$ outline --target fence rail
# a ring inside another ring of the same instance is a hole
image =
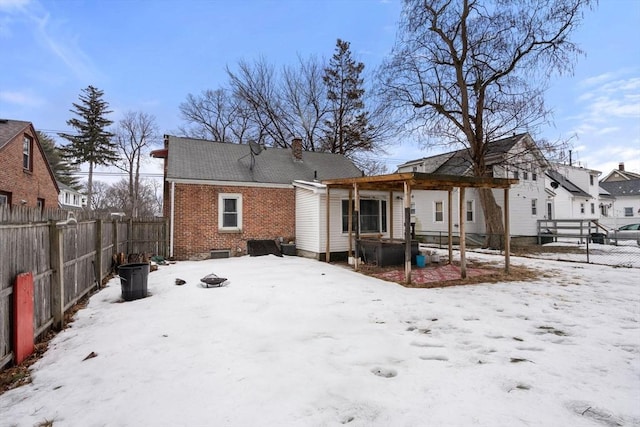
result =
[[[43,211],[31,208],[12,207],[11,211],[0,205],[0,370],[13,360],[12,334],[14,329],[13,290],[15,277],[20,273],[32,272],[34,279],[34,335],[36,339],[50,328],[62,328],[65,314],[77,301],[99,286],[102,281],[111,274],[113,257],[116,253],[157,255],[168,256],[168,239],[167,222],[163,219],[92,219],[68,220],[68,212],[55,210]]]

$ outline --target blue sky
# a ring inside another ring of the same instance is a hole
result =
[[[279,66],[295,63],[297,55],[328,57],[333,53],[337,37],[349,41],[355,57],[372,71],[389,52],[393,44],[401,6],[400,0],[250,0],[176,1],[74,0],[56,1],[0,0],[0,117],[31,121],[37,129],[48,131],[67,131],[66,121],[72,116],[69,110],[83,88],[91,84],[103,90],[113,112],[110,118],[116,122],[126,111],[144,111],[156,117],[161,133],[174,133],[181,123],[177,108],[188,94],[216,88],[226,83],[225,66],[235,66],[240,59],[252,61],[262,56],[270,63]],[[602,0],[596,10],[588,14],[583,25],[574,37],[586,53],[577,63],[574,75],[552,79],[546,101],[555,111],[554,124],[543,131],[541,135],[551,140],[573,137],[573,161],[606,174],[624,161],[627,170],[640,171],[640,10],[640,0]],[[404,143],[390,147],[388,161],[390,169],[407,160],[434,154],[412,143]]]

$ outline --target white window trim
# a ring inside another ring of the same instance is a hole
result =
[[[433,202],[433,222],[436,223],[443,223],[444,221],[445,208],[445,204],[443,200],[438,200]],[[438,202],[442,204],[442,218],[441,220],[437,220],[437,211],[436,211]]]
[[[218,231],[242,231],[243,217],[242,194],[238,193],[218,193]],[[238,217],[237,226],[233,227],[223,227],[224,205],[223,201],[226,199],[237,199],[237,213]]]
[[[465,222],[468,223],[475,223],[476,217],[475,201],[476,200],[472,199],[470,200],[466,200],[465,207]],[[468,219],[468,215],[469,209],[468,211],[467,207],[470,202],[471,204],[472,219],[470,222]]]
[[[4,204],[8,204],[8,196],[4,194],[0,194],[0,205]]]

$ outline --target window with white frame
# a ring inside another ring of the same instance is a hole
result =
[[[537,173],[534,168],[534,171],[533,169],[531,174],[533,176],[531,177],[532,181],[537,181]]]
[[[383,233],[387,231],[387,204],[386,200],[368,199],[360,199],[360,233]],[[342,200],[342,233],[348,233],[349,200]],[[356,216],[352,214],[352,232],[356,231]],[[352,211],[355,202],[352,200]]]
[[[624,216],[627,217],[632,217],[633,215],[633,208],[631,207],[625,207],[624,210]]]
[[[434,202],[434,221],[437,222],[443,222],[444,220],[444,202],[442,201],[438,201]]]
[[[584,203],[580,203],[580,213],[583,214],[585,213],[585,205]]]
[[[467,200],[466,203],[466,221],[469,222],[473,222],[474,220],[474,204],[475,204],[473,200]]]
[[[218,197],[218,229],[222,231],[240,231],[242,228],[242,195],[233,193],[221,193]]]
[[[595,214],[595,203],[591,203],[590,206],[590,210],[591,214]]]
[[[415,202],[411,202],[410,209],[410,213],[411,215],[415,215],[416,213],[416,206]]]
[[[523,180],[528,180],[528,171],[524,170],[526,171],[523,171],[522,176],[523,174]]]
[[[534,216],[538,215],[537,214],[537,199],[532,199],[531,202],[531,214]]]
[[[594,176],[592,175],[590,175],[590,185],[593,186],[594,184]]]
[[[11,193],[7,192],[4,192],[0,191],[0,205],[7,204],[8,206],[11,202]]]
[[[519,179],[519,172],[517,171],[513,171],[513,178],[515,179]]]

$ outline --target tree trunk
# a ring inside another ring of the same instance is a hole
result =
[[[93,210],[93,172],[94,164],[90,160],[89,165],[88,181],[87,186],[87,201],[88,199],[87,207],[89,211]]]
[[[502,240],[504,233],[504,229],[502,209],[496,202],[494,195],[491,189],[485,188],[480,188],[478,191],[485,219],[486,237],[484,247],[491,249],[502,249]]]

